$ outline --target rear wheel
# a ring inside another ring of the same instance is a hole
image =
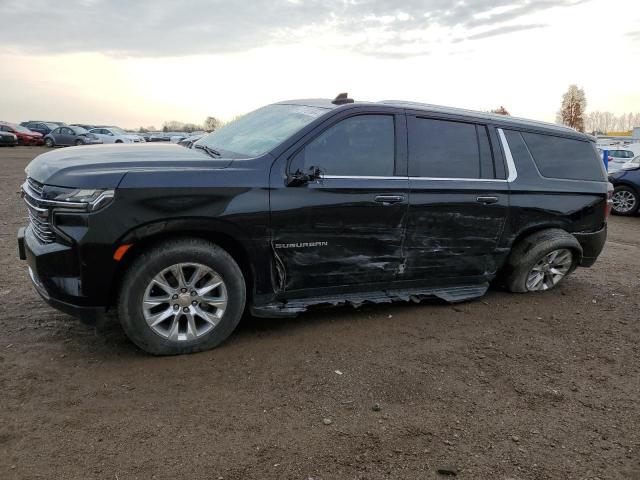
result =
[[[616,214],[624,216],[630,216],[635,214],[638,210],[640,206],[640,200],[637,192],[632,188],[628,186],[619,186],[616,187],[612,196],[612,211]]]
[[[507,263],[506,282],[510,291],[519,293],[547,291],[553,288],[557,285],[577,267],[582,252],[582,248],[574,236],[563,230],[557,229],[548,229],[533,234],[520,241],[512,250]]]
[[[182,239],[166,242],[140,255],[127,271],[122,286],[119,301],[119,316],[123,328],[131,340],[142,349],[152,354],[165,355],[189,353],[213,348],[225,340],[233,331],[239,322],[244,310],[246,293],[244,278],[238,265],[228,253],[213,243],[197,239]]]
[[[49,138],[46,138],[45,140],[45,144],[48,148],[52,148],[54,146],[54,142],[53,139]]]

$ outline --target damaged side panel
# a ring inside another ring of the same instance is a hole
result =
[[[402,247],[408,204],[406,200],[393,205],[383,205],[374,199],[381,194],[391,194],[408,198],[407,178],[374,181],[357,179],[327,178],[320,182],[297,187],[276,188],[271,191],[271,212],[272,250],[275,257],[278,291],[288,293],[303,289],[393,281],[396,277],[403,261]]]

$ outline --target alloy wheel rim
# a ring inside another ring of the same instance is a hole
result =
[[[568,249],[559,249],[548,253],[537,262],[528,274],[526,282],[527,291],[543,291],[552,288],[559,283],[570,270],[573,262],[573,253]]]
[[[153,332],[170,341],[181,342],[194,340],[211,332],[220,322],[226,309],[228,300],[226,284],[220,275],[208,266],[196,263],[179,263],[166,268],[153,277],[146,289],[142,301],[142,309],[146,323]]]
[[[630,211],[634,208],[637,201],[636,196],[631,192],[627,190],[620,190],[622,191],[615,192],[612,197],[613,207],[614,210],[621,213],[625,213]]]

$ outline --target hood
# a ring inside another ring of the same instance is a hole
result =
[[[127,172],[136,171],[170,171],[197,170],[205,171],[224,168],[231,164],[232,159],[214,159],[202,151],[185,148],[179,145],[161,144],[136,144],[134,145],[106,145],[71,147],[53,150],[37,157],[29,163],[25,170],[27,176],[43,184],[65,187],[104,188],[115,188]]]

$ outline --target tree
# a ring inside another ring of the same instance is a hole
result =
[[[510,116],[510,113],[502,106],[499,107],[499,108],[492,110],[491,109],[491,113],[508,116]]]
[[[584,90],[575,85],[570,85],[568,90],[563,96],[562,102],[560,110],[557,114],[557,122],[573,128],[581,132],[584,132],[585,126],[585,114],[587,102]]]
[[[214,131],[222,126],[222,121],[212,116],[208,116],[205,120],[203,125],[204,129],[205,130],[210,132]]]

